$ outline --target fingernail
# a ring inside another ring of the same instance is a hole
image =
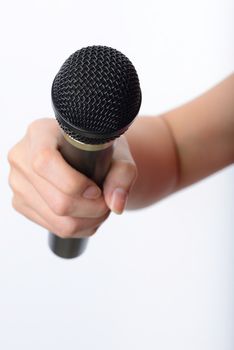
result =
[[[113,192],[112,194],[110,206],[112,211],[116,213],[117,214],[121,214],[123,211],[125,207],[127,200],[127,193],[124,189],[120,188],[116,188]]]
[[[84,198],[89,199],[97,199],[99,196],[100,198],[101,192],[100,188],[99,188],[96,186],[92,186],[88,187],[84,192],[83,195]]]

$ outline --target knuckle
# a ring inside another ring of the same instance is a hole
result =
[[[120,160],[122,161],[118,161],[119,175],[121,178],[126,179],[129,183],[129,185],[133,184],[137,177],[137,168],[134,162],[127,160]]]
[[[80,186],[82,188],[81,184],[78,183],[77,179],[76,179],[71,176],[68,183],[67,184],[66,193],[69,195],[73,195],[77,193],[79,189]]]
[[[60,194],[60,195],[55,198],[54,197],[54,202],[52,203],[52,207],[55,214],[59,216],[65,216],[69,214],[70,212],[72,198],[68,198],[64,195]]]
[[[71,238],[75,236],[81,228],[79,227],[81,226],[78,220],[75,220],[71,218],[68,218],[64,221],[63,225],[60,226],[57,231],[58,231],[59,236],[60,236],[63,238]]]
[[[13,208],[14,209],[18,212],[21,212],[20,207],[21,209],[20,203],[19,205],[19,201],[16,196],[13,196],[12,199],[11,203]]]
[[[35,172],[40,174],[41,173],[43,169],[47,167],[47,165],[51,159],[52,155],[52,153],[50,149],[48,148],[44,148],[35,156],[32,162],[32,167]]]
[[[8,176],[8,183],[11,189],[14,190],[15,185],[14,182],[15,184],[14,177],[12,171],[11,171]]]
[[[74,172],[76,173],[70,174],[69,178],[67,178],[66,187],[66,193],[70,196],[72,196],[83,193],[85,189],[89,186],[89,182],[87,179],[83,174],[78,171]]]
[[[38,126],[38,120],[35,120],[31,122],[28,126],[26,132],[27,135],[32,136],[34,135],[34,133]]]
[[[18,182],[13,172],[10,172],[9,176],[8,177],[8,183],[10,187],[14,194],[16,194],[20,196],[22,195],[22,194],[19,188]]]
[[[95,216],[96,218],[103,217],[107,215],[108,215],[109,211],[109,209],[106,204],[104,200],[103,200],[101,204],[97,207],[95,214]]]
[[[13,147],[8,153],[7,158],[10,165],[14,165],[15,164],[17,159],[15,149],[15,147]]]
[[[16,210],[17,210],[18,204],[17,206],[17,201],[14,195],[11,202],[13,208]]]
[[[125,170],[129,175],[131,178],[135,179],[137,175],[137,169],[135,164],[129,161],[127,161],[126,163],[125,161],[124,167],[125,165]]]

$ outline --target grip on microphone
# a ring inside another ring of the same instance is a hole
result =
[[[102,187],[103,182],[110,166],[113,152],[113,142],[101,145],[87,145],[73,139],[65,133],[61,139],[61,144],[60,151],[64,158],[71,166],[91,179],[100,187]],[[58,256],[68,259],[74,258],[80,256],[84,252],[88,242],[88,238],[61,238],[50,232],[48,239],[50,249]]]

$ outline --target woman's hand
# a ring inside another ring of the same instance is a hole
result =
[[[68,165],[58,150],[61,132],[56,121],[52,119],[40,119],[30,125],[23,139],[10,150],[8,157],[11,169],[9,179],[9,183],[13,191],[13,207],[24,216],[63,238],[73,238],[86,237],[94,234],[99,226],[106,220],[111,210],[119,214],[124,210],[129,192],[136,178],[137,171],[126,140],[124,136],[120,137],[116,142],[111,168],[104,182],[103,191],[91,180]]]

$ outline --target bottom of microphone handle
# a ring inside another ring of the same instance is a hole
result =
[[[48,243],[51,250],[54,254],[62,258],[69,259],[75,258],[81,255],[85,250],[88,242],[88,238],[77,238],[79,239],[71,238],[72,239],[61,238],[50,232],[49,231],[48,239]]]

